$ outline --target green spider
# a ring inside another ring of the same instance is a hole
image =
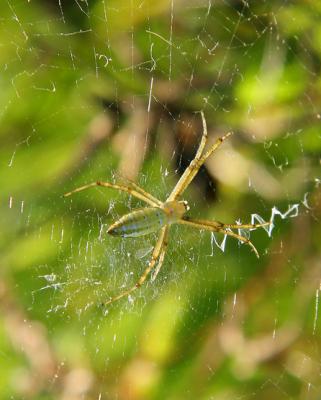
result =
[[[194,158],[186,169],[167,199],[163,202],[144,190],[132,181],[129,185],[116,184],[98,181],[85,185],[65,194],[64,196],[69,196],[74,193],[79,192],[91,187],[98,186],[117,189],[125,192],[143,201],[150,206],[131,212],[123,216],[108,228],[107,233],[114,236],[129,237],[139,237],[160,230],[160,234],[153,250],[151,258],[147,267],[134,286],[123,291],[119,294],[106,301],[104,304],[107,305],[129,295],[144,284],[147,277],[153,269],[152,280],[154,280],[159,272],[163,263],[168,243],[169,230],[171,225],[175,223],[190,226],[202,230],[221,233],[225,235],[233,237],[249,245],[259,258],[259,254],[251,241],[245,237],[232,231],[232,229],[254,229],[272,224],[268,222],[257,224],[226,224],[216,221],[193,219],[189,218],[186,213],[189,209],[188,202],[179,199],[206,160],[231,134],[230,132],[221,137],[203,154],[204,149],[208,138],[206,122],[203,112],[201,113],[203,128],[203,133],[200,144]]]

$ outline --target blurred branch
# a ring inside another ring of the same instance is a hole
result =
[[[113,146],[120,156],[120,159],[118,167],[118,173],[124,177],[135,181],[137,178],[150,145],[150,134],[151,130],[154,130],[155,121],[154,114],[146,109],[145,104],[137,102],[134,109],[130,115],[127,124],[117,132],[113,139]]]
[[[55,355],[49,343],[45,326],[37,321],[31,321],[19,305],[12,294],[8,284],[2,278],[0,281],[0,308],[5,329],[10,340],[13,346],[17,352],[23,352],[30,366],[30,370],[25,372],[24,379],[16,379],[16,390],[27,396],[31,397],[45,389],[48,382],[53,381],[56,373],[59,369]]]

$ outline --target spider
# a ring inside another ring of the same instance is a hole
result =
[[[202,137],[198,149],[194,158],[186,169],[167,199],[163,202],[144,190],[132,181],[127,185],[97,181],[75,189],[65,194],[65,197],[88,188],[97,186],[116,189],[127,193],[147,203],[149,207],[142,208],[129,213],[123,216],[108,228],[107,233],[114,236],[129,237],[138,237],[161,230],[153,251],[152,255],[147,267],[138,280],[135,285],[123,291],[119,294],[104,302],[105,305],[112,303],[130,294],[142,286],[149,274],[153,271],[151,280],[154,281],[162,266],[165,256],[168,240],[170,226],[175,223],[182,224],[202,230],[207,230],[213,232],[218,232],[236,239],[250,246],[258,258],[259,256],[257,250],[249,239],[232,231],[232,229],[254,229],[272,224],[268,222],[257,224],[225,224],[217,221],[213,221],[197,219],[192,219],[185,213],[190,209],[187,202],[179,199],[206,160],[232,133],[230,132],[217,139],[215,143],[204,153],[204,149],[208,138],[207,129],[204,113],[201,112],[203,131]]]

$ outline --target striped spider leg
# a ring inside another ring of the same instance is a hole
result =
[[[136,184],[134,182],[130,182],[130,185],[114,184],[107,182],[97,181],[86,185],[82,186],[71,191],[63,195],[67,197],[73,194],[87,189],[93,187],[97,186],[117,189],[118,190],[123,191],[145,202],[153,207],[158,207],[162,205],[162,202],[157,199],[149,193],[145,191]]]
[[[230,132],[219,138],[217,140],[209,149],[203,156],[202,154],[208,139],[207,127],[205,118],[203,112],[201,112],[202,121],[203,127],[203,133],[199,147],[195,156],[180,178],[167,200],[168,201],[175,201],[186,189],[189,185],[192,180],[198,172],[200,168],[205,162],[212,154],[233,132]]]
[[[230,229],[254,229],[265,226],[270,225],[270,222],[263,223],[257,224],[226,224],[216,221],[200,220],[196,219],[192,219],[183,216],[179,223],[182,224],[203,230],[208,230],[214,232],[218,232],[228,236],[234,237],[243,243],[248,244],[252,249],[259,259],[259,254],[257,250],[251,241],[247,238],[241,235],[235,233]]]
[[[232,229],[254,229],[265,226],[270,224],[270,222],[259,224],[224,224],[218,221],[198,220],[194,220],[185,215],[189,208],[187,202],[179,199],[206,160],[232,133],[228,133],[221,137],[203,154],[204,149],[208,138],[205,118],[203,112],[201,113],[203,128],[203,132],[199,147],[194,158],[181,177],[165,202],[163,202],[144,190],[135,183],[127,180],[127,184],[114,184],[106,182],[97,181],[78,188],[64,195],[67,196],[86,189],[97,186],[116,189],[127,193],[147,203],[150,206],[133,211],[123,216],[109,227],[106,232],[114,236],[129,237],[138,237],[161,230],[153,250],[151,258],[145,270],[139,278],[135,285],[108,300],[103,303],[107,305],[122,298],[129,295],[142,286],[151,272],[153,282],[161,268],[165,257],[168,241],[170,225],[176,223],[190,226],[199,229],[203,229],[224,234],[233,237],[250,246],[257,256],[259,256],[257,250],[250,240],[243,236],[232,231]]]
[[[124,291],[108,300],[104,302],[104,306],[110,304],[124,297],[129,295],[143,285],[147,277],[154,267],[159,258],[159,262],[156,271],[160,269],[159,265],[163,262],[166,246],[167,248],[167,240],[169,228],[169,225],[165,225],[165,226],[161,228],[161,232],[159,236],[155,246],[153,250],[152,256],[147,267],[134,286]]]

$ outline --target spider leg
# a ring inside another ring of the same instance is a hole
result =
[[[210,228],[217,229],[255,229],[266,226],[270,225],[272,222],[267,222],[256,224],[227,224],[217,221],[202,220],[196,219],[191,219],[187,216],[183,216],[181,220],[183,224],[185,222],[183,221],[191,222],[195,224],[206,226]]]
[[[163,203],[151,194],[146,191],[143,189],[133,181],[130,179],[119,174],[115,174],[119,176],[120,181],[130,188],[132,188],[143,195],[148,198],[156,204],[161,207],[163,204]]]
[[[163,264],[164,259],[168,243],[168,236],[169,228],[167,225],[166,229],[167,228],[165,233],[163,245],[158,261],[158,263],[153,273],[152,274],[151,281],[154,281],[156,278]]]
[[[159,206],[159,207],[163,205],[163,202],[162,202],[146,191],[139,186],[134,182],[130,182],[131,186],[138,192],[139,192],[147,198],[148,198],[153,202]]]
[[[218,230],[218,232],[220,232],[226,235],[233,237],[250,246],[258,258],[259,258],[259,254],[256,248],[250,240],[243,236],[235,233],[234,232],[222,229]]]
[[[65,194],[64,193],[64,197],[66,197],[78,192],[85,190],[91,187],[99,186],[104,187],[117,189],[125,192],[141,200],[154,207],[158,207],[159,205],[159,201],[155,202],[152,195],[150,195],[142,189],[139,191],[137,190],[138,186],[139,185],[136,185],[136,189],[126,185],[117,184],[113,184],[108,182],[97,181],[83,186],[75,189],[72,191]]]
[[[173,190],[168,199],[169,201],[174,200],[183,192],[179,190],[182,184],[186,178],[187,174],[190,173],[190,169],[193,162],[194,161],[200,159],[201,156],[206,144],[208,138],[207,127],[205,117],[203,111],[200,111],[201,115],[203,127],[203,132],[200,144],[194,158],[187,169],[184,172],[175,186]]]
[[[203,134],[201,142],[196,154],[194,158],[186,169],[174,188],[167,200],[170,201],[176,200],[186,189],[201,167],[209,156],[222,144],[224,140],[228,138],[232,133],[230,132],[219,138],[217,140],[203,156],[202,155],[208,136],[207,131],[206,121],[203,112],[201,112],[202,121],[203,125]]]
[[[266,226],[270,225],[273,223],[270,221],[268,222],[267,222],[256,224],[228,224],[220,223],[223,228],[238,229],[247,229],[252,230],[250,229],[255,229]]]
[[[217,232],[233,237],[250,246],[259,259],[259,255],[257,250],[251,241],[243,236],[235,233],[227,229],[234,225],[227,225],[216,221],[196,220],[189,219],[185,218],[178,221],[178,223],[194,227],[195,228],[207,230],[214,232]],[[236,225],[234,226],[240,227],[240,225]],[[260,225],[262,224],[257,224]],[[249,225],[252,226],[254,225]]]
[[[164,245],[165,238],[167,235],[168,227],[166,224],[162,229],[153,251],[151,259],[147,267],[134,286],[122,292],[118,295],[113,297],[109,300],[102,304],[106,306],[124,297],[129,295],[143,285],[146,279],[150,272],[154,267],[158,258],[162,254],[162,250]]]

